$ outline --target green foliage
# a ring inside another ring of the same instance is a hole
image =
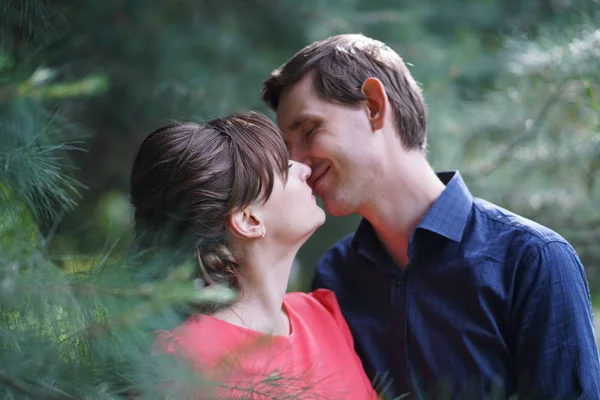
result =
[[[144,398],[164,398],[169,385],[188,379],[187,386],[197,387],[202,380],[183,364],[176,364],[175,359],[153,354],[157,329],[169,329],[182,322],[182,312],[193,304],[230,302],[236,295],[225,288],[199,289],[198,282],[190,280],[194,265],[184,264],[176,268],[163,280],[149,281],[145,278],[144,269],[165,269],[166,259],[160,259],[148,264],[125,264],[122,257],[109,263],[108,257],[101,258],[88,270],[82,273],[67,273],[52,261],[45,250],[46,242],[39,233],[34,219],[21,202],[14,200],[6,208],[0,226],[0,330],[0,395],[6,399],[35,399],[124,398],[135,393]]]
[[[63,121],[45,112],[44,104],[35,100],[18,98],[9,104],[1,104],[3,115],[0,137],[0,194],[2,198],[0,210],[0,395],[6,399],[31,399],[122,398],[135,392],[145,398],[164,398],[164,388],[186,376],[184,366],[175,367],[172,360],[152,354],[156,329],[170,328],[181,322],[181,311],[194,304],[230,302],[236,294],[224,288],[199,289],[198,282],[191,280],[193,266],[185,264],[175,269],[164,280],[148,281],[144,270],[165,269],[166,259],[133,266],[122,257],[97,256],[84,272],[70,273],[57,264],[48,249],[52,244],[52,235],[61,213],[72,210],[80,185],[69,174],[68,152],[77,149],[62,141]],[[39,227],[49,227],[45,235]],[[175,371],[181,372],[179,376],[170,376]]]
[[[168,329],[180,323],[185,312],[190,312],[190,306],[231,301],[236,294],[226,288],[199,289],[199,282],[190,279],[193,267],[187,264],[175,265],[164,279],[147,280],[148,271],[165,269],[168,259],[140,261],[117,253],[87,257],[87,268],[64,268],[64,261],[55,255],[56,231],[62,217],[73,211],[84,187],[74,177],[73,152],[80,150],[83,129],[56,112],[58,101],[74,101],[100,95],[108,89],[108,77],[100,73],[91,72],[69,80],[55,68],[33,67],[36,44],[47,45],[46,36],[38,41],[37,24],[48,33],[52,31],[45,13],[57,11],[46,9],[47,2],[15,2],[1,11],[5,23],[15,29],[3,31],[2,39],[10,38],[14,46],[0,48],[0,397],[7,399],[116,399],[136,394],[143,398],[164,398],[169,386],[193,375],[193,386],[202,385],[201,378],[184,365],[176,365],[173,359],[153,353],[157,329]],[[122,205],[118,198],[107,198],[107,202]],[[122,212],[116,219],[123,231]],[[34,54],[28,59],[23,57],[28,51]]]
[[[373,0],[297,1],[227,0],[222,2],[179,0],[158,2],[110,0],[97,2],[7,0],[0,5],[0,396],[9,399],[123,398],[135,393],[144,398],[166,398],[165,391],[181,385],[196,388],[211,383],[171,358],[152,355],[155,329],[171,327],[181,321],[180,309],[191,302],[228,302],[234,294],[226,290],[198,290],[198,282],[189,281],[189,265],[175,266],[165,279],[149,281],[147,277],[165,268],[166,260],[129,259],[122,254],[131,240],[130,210],[127,203],[128,175],[134,153],[143,137],[151,130],[174,119],[193,117],[205,119],[242,109],[269,112],[258,96],[265,75],[310,41],[338,33],[361,32],[386,42],[414,66],[410,69],[422,85],[430,111],[429,156],[436,169],[459,168],[475,194],[550,226],[570,240],[581,256],[593,289],[600,288],[599,212],[600,36],[595,2],[563,1],[474,0],[410,1]],[[316,261],[330,244],[356,227],[357,217],[329,219],[300,252],[298,277],[289,288],[306,290]]]

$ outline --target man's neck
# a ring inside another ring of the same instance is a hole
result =
[[[383,245],[392,258],[401,269],[405,269],[409,265],[408,248],[410,240],[416,228],[429,209],[444,190],[445,186],[439,179],[423,155],[416,153],[408,153],[402,165],[394,165],[389,168],[390,173],[380,183],[379,190],[371,190],[376,193],[367,206],[361,211],[361,215],[370,222]]]
[[[288,335],[290,330],[289,323],[287,316],[283,309],[283,299],[286,293],[288,281],[296,251],[284,253],[270,250],[266,245],[260,245],[246,251],[240,259],[240,268],[241,274],[239,279],[240,297],[234,304],[217,312],[214,316],[236,325],[264,333],[276,335]]]

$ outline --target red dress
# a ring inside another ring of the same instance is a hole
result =
[[[325,289],[319,289],[311,293],[289,293],[285,295],[283,305],[289,317],[291,332],[289,336],[277,336],[264,334],[237,326],[211,316],[201,315],[194,316],[170,333],[161,335],[161,349],[182,355],[188,360],[203,374],[203,378],[221,383],[211,388],[204,386],[201,393],[195,392],[194,398],[262,399],[310,399],[369,400],[377,397],[353,348],[353,340],[348,326],[342,315],[334,293]]]

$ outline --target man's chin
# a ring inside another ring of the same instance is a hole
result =
[[[336,217],[342,217],[350,215],[352,213],[349,209],[346,204],[342,204],[334,199],[329,198],[325,199],[321,198],[322,203],[324,208],[329,215]]]

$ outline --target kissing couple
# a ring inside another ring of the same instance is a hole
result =
[[[238,291],[234,303],[197,312],[178,327],[160,335],[161,349],[191,361],[199,374],[220,383],[189,396],[197,398],[310,399],[493,399],[600,399],[600,369],[589,289],[583,266],[571,245],[557,232],[472,195],[458,170],[435,173],[427,158],[427,110],[421,90],[400,55],[380,41],[352,33],[319,40],[302,49],[264,80],[261,97],[276,112],[276,124],[262,114],[246,111],[200,123],[176,123],[156,129],[145,138],[135,158],[131,175],[131,198],[135,211],[136,231],[163,239],[150,242],[180,249],[197,262],[197,273],[207,285],[224,282]],[[357,214],[363,217],[356,231],[334,244],[318,261],[311,293],[286,293],[288,280],[298,250],[326,219],[314,197],[320,197],[327,212],[334,217]]]

